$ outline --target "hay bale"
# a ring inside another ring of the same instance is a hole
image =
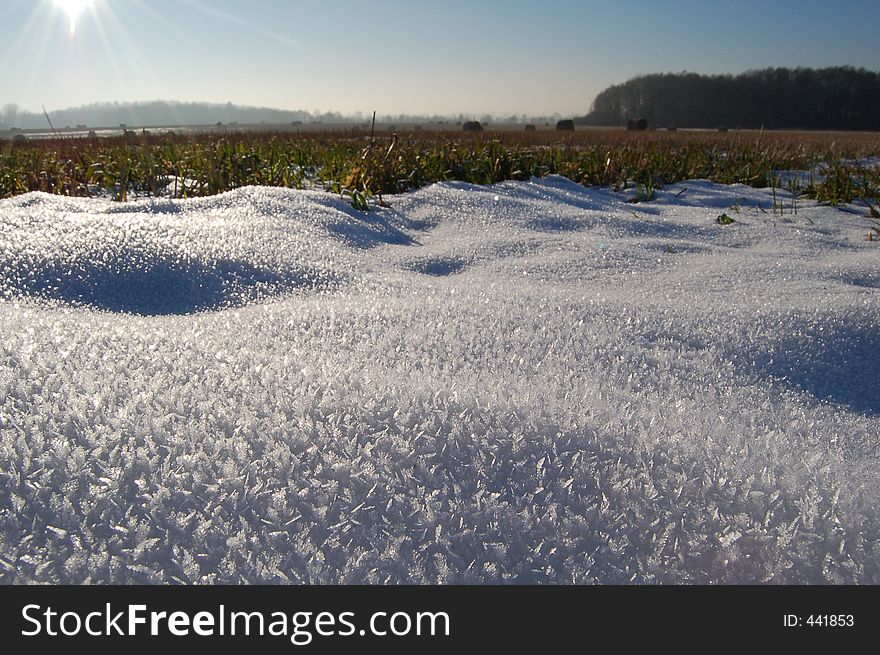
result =
[[[648,126],[647,120],[644,118],[639,118],[635,119],[630,119],[627,124],[627,131],[643,131],[647,130]]]

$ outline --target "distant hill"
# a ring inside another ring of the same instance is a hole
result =
[[[114,128],[124,123],[127,127],[138,128],[177,126],[206,126],[237,123],[244,125],[283,125],[297,122],[348,123],[368,124],[371,118],[361,113],[347,116],[335,111],[321,112],[310,112],[302,110],[287,110],[226,104],[156,100],[147,102],[123,103],[98,103],[67,109],[58,109],[47,107],[50,119],[56,129],[85,125],[90,128]],[[46,130],[49,126],[42,112],[20,111],[17,105],[8,104],[0,109],[0,130],[8,130],[12,128]],[[478,117],[470,115],[424,115],[395,114],[376,117],[379,123],[419,124],[440,123],[461,123]],[[559,114],[536,116],[518,115],[497,117],[486,114],[478,118],[484,125],[491,122],[553,124],[560,118]]]
[[[729,127],[865,130],[880,130],[880,73],[849,67],[834,67],[816,70],[804,68],[773,68],[751,71],[738,75],[721,75],[705,76],[687,72],[645,75],[605,89],[595,98],[590,114],[575,120],[582,125],[624,125],[632,118],[645,118],[650,126],[669,126],[703,128]]]
[[[139,127],[179,125],[212,125],[218,122],[228,123],[257,124],[264,122],[268,124],[281,124],[301,121],[342,119],[339,114],[331,113],[314,116],[307,111],[297,110],[291,111],[243,106],[231,104],[187,103],[168,101],[151,101],[134,103],[100,103],[60,110],[49,109],[49,115],[56,128],[81,125],[92,127],[115,127],[122,123]],[[0,112],[0,130],[15,127],[23,129],[39,129],[47,127],[46,117],[41,113],[19,111],[15,105],[6,105]]]

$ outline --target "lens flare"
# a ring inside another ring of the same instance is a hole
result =
[[[93,0],[54,0],[55,5],[68,15],[70,23],[70,32],[71,36],[75,35],[77,19],[79,15],[93,4]]]

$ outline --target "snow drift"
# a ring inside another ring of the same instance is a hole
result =
[[[0,202],[0,573],[3,582],[370,583],[880,583],[878,440],[880,433],[880,311],[877,243],[865,240],[869,222],[839,210],[787,199],[781,216],[769,191],[695,181],[666,187],[653,202],[630,204],[621,195],[555,178],[482,187],[449,182],[389,199],[391,207],[363,213],[321,192],[247,188],[200,201],[144,200],[124,204],[32,194]]]

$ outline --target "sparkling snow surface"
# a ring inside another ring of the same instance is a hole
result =
[[[0,582],[604,583],[661,582],[880,583],[880,244],[866,240],[869,219],[803,201],[774,216],[770,191],[696,181],[665,187],[651,203],[626,204],[624,196],[555,178],[483,187],[450,182],[388,199],[392,207],[362,213],[324,192],[249,188],[201,200],[142,200],[124,204],[31,194],[0,202]],[[737,222],[720,226],[721,212]]]

